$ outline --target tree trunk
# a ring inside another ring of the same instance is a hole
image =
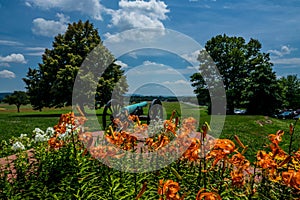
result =
[[[17,105],[17,112],[20,113],[20,105]]]

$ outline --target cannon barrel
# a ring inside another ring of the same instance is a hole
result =
[[[124,110],[122,111],[127,110],[128,113],[130,114],[134,112],[138,107],[143,107],[147,106],[148,103],[145,101],[143,102],[142,102],[126,106],[121,110]]]

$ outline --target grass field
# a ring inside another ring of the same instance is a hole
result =
[[[294,123],[294,120],[280,120],[272,118],[268,118],[263,116],[233,115],[228,115],[226,118],[224,127],[222,133],[219,137],[233,139],[233,135],[238,135],[241,140],[247,145],[250,145],[246,155],[253,157],[254,153],[259,149],[263,149],[263,146],[268,143],[268,134],[275,134],[277,130],[284,130],[286,133],[283,138],[282,146],[286,150],[288,149],[290,137],[288,133],[290,123]],[[48,127],[57,124],[59,117],[62,113],[71,112],[71,107],[59,109],[45,109],[41,112],[32,110],[31,106],[22,106],[20,114],[16,112],[16,107],[5,104],[0,104],[0,140],[7,140],[13,136],[18,136],[22,133],[31,134],[34,128],[38,127],[44,130]],[[174,102],[163,102],[164,112],[167,118],[171,115],[172,111],[176,110],[186,116],[195,116],[200,115],[200,124],[210,121],[210,116],[207,115],[206,108],[187,104],[181,104]],[[293,149],[296,150],[300,145],[300,127],[296,127],[293,139]],[[103,110],[101,109],[97,111],[98,120],[101,120]],[[144,107],[144,113],[148,113],[148,108]],[[88,127],[89,122],[87,122]]]

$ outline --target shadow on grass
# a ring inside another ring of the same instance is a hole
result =
[[[49,114],[49,113],[47,114],[31,114],[17,115],[11,115],[11,117],[19,117],[23,118],[22,117],[26,118],[27,117],[59,117],[62,115],[57,113]]]
[[[37,114],[33,113],[35,114],[31,114],[17,115],[11,115],[11,117],[59,117],[63,114],[57,113],[45,113]],[[86,116],[92,116],[95,114],[86,114]],[[97,117],[104,115],[102,114],[96,114]]]

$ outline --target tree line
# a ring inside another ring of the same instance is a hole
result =
[[[191,75],[191,83],[198,98],[199,104],[205,104],[210,106],[210,86],[205,83],[210,79],[218,82],[217,76],[211,72],[211,65],[215,65],[218,69],[225,87],[227,102],[227,110],[229,114],[233,113],[235,108],[246,108],[249,114],[261,114],[268,115],[274,113],[276,109],[285,108],[290,108],[295,109],[300,108],[300,82],[297,75],[290,75],[286,77],[277,78],[272,66],[270,59],[270,55],[261,51],[262,45],[258,40],[251,39],[247,43],[243,37],[231,37],[224,34],[215,36],[205,43],[205,48],[199,52],[198,60],[200,61],[199,72]],[[124,73],[120,66],[116,64],[114,56],[110,52],[103,44],[97,30],[89,21],[84,22],[80,22],[69,24],[65,34],[59,34],[55,37],[52,45],[53,49],[46,49],[42,57],[42,62],[38,64],[38,68],[29,68],[26,77],[22,79],[26,85],[26,95],[20,91],[16,91],[12,94],[4,98],[3,102],[17,105],[18,112],[21,105],[20,100],[24,104],[30,102],[34,110],[41,110],[46,107],[62,107],[72,105],[72,95],[74,82],[78,72],[83,62],[91,51],[97,47],[100,51],[99,55],[96,55],[97,62],[93,63],[93,67],[100,68],[105,68],[101,78],[88,72],[86,76],[82,76],[83,82],[87,79],[93,79],[97,78],[96,91],[82,91],[85,95],[94,97],[94,101],[93,105],[85,105],[85,102],[79,102],[82,109],[86,106],[99,108],[106,104],[110,99],[114,90],[118,85],[117,95],[121,98],[128,91],[128,87]],[[203,77],[202,74],[210,74],[210,76]],[[111,62],[108,67],[105,65],[108,61]]]

